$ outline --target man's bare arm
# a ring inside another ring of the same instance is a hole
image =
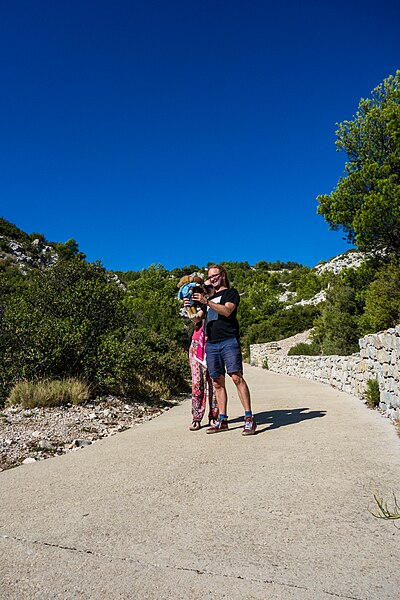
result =
[[[226,304],[222,305],[218,303],[213,302],[212,300],[208,300],[205,296],[201,294],[195,293],[193,295],[193,299],[207,306],[222,316],[227,317],[232,313],[236,306],[233,302],[227,302]]]

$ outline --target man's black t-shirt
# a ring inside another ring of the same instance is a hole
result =
[[[218,292],[209,298],[212,302],[224,305],[228,302],[235,303],[235,308],[229,316],[230,317],[224,317],[209,307],[208,308],[206,320],[206,331],[207,341],[212,342],[218,342],[226,339],[239,337],[239,325],[237,319],[237,310],[240,300],[239,294],[235,288],[229,288]]]

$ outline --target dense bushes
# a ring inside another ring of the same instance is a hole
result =
[[[365,293],[365,309],[363,314],[360,319],[360,328],[363,334],[371,333],[380,330],[392,327],[400,322],[400,263],[399,259],[393,259],[390,263],[380,268],[376,274],[376,278],[370,285]]]
[[[316,317],[320,314],[318,306],[307,305],[303,306],[299,305],[286,310],[282,308],[271,315],[249,326],[246,332],[244,332],[243,338],[246,344],[260,343],[279,340],[286,338],[308,329],[312,328]]]
[[[121,292],[107,277],[105,270],[96,265],[90,265],[81,260],[61,261],[53,268],[34,271],[24,287],[6,297],[0,326],[4,345],[1,350],[3,367],[10,380],[69,376],[81,374],[85,375],[84,366],[90,356],[95,354],[95,350],[103,333],[118,325]]]
[[[165,303],[155,305],[148,274],[144,278],[147,292],[141,296],[140,311],[133,290],[128,294],[124,293],[100,265],[87,263],[79,256],[69,256],[69,260],[60,260],[53,268],[32,271],[18,286],[3,286],[0,320],[0,392],[3,403],[14,383],[22,381],[35,381],[43,379],[61,379],[67,377],[80,377],[92,385],[94,392],[112,392],[128,396],[133,394],[145,397],[166,396],[184,389],[187,372],[187,360],[184,348],[167,334],[168,325],[173,333],[172,338],[187,337],[185,326],[179,318],[176,301],[159,291]],[[162,317],[165,304],[175,302],[175,313]],[[152,324],[158,313],[160,323]],[[156,269],[153,275],[157,278],[159,274]]]
[[[142,270],[139,277],[127,284],[128,293],[124,297],[124,304],[127,310],[134,320],[137,327],[147,329],[161,334],[183,346],[188,345],[189,341],[188,328],[183,319],[178,318],[179,305],[177,301],[177,280],[162,265],[154,265]]]
[[[359,269],[349,269],[344,271],[337,277],[328,290],[327,300],[322,309],[321,317],[316,320],[314,338],[319,344],[323,354],[336,354],[347,355],[359,350],[358,339],[364,335],[396,326],[400,321],[400,268],[398,259],[382,258],[372,259],[363,264]]]
[[[29,240],[29,235],[24,232],[20,229],[14,224],[8,221],[2,217],[0,217],[0,235],[11,238],[20,242]]]
[[[326,303],[322,309],[322,313],[315,323],[314,338],[320,345],[323,354],[329,355],[332,354],[347,355],[357,351],[358,347],[359,331],[357,313],[357,307],[354,289],[339,282],[328,290]]]
[[[288,352],[288,356],[295,355],[313,355],[313,356],[321,354],[321,349],[319,345],[315,343],[308,343],[302,342],[291,348]]]
[[[139,396],[145,399],[149,400],[159,397],[167,398],[171,395],[187,388],[188,364],[187,355],[177,343],[166,336],[153,331],[133,330],[127,328],[109,332],[102,340],[99,346],[95,363],[95,376],[98,387],[101,392],[108,392],[121,396]]]

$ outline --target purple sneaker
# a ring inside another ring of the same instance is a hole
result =
[[[257,425],[253,417],[245,417],[245,421],[244,426],[242,433],[242,435],[246,436],[247,435],[254,435],[257,427]]]

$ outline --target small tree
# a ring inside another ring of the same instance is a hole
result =
[[[365,294],[365,310],[360,320],[361,329],[363,334],[372,333],[381,330],[396,326],[400,321],[400,262],[397,260],[383,267],[378,271],[376,279],[370,285]]]
[[[372,98],[360,100],[358,111],[352,120],[338,124],[336,145],[339,152],[346,152],[349,159],[345,167],[347,175],[339,180],[337,186],[331,194],[318,196],[319,205],[318,211],[334,230],[342,228],[349,242],[356,244],[361,251],[383,251],[400,255],[400,69],[372,91]]]
[[[322,311],[321,317],[316,321],[314,336],[315,342],[320,344],[322,349],[323,354],[330,355],[334,354],[347,355],[357,351],[359,335],[357,313],[357,307],[354,290],[338,281],[337,284],[329,290],[326,302]]]
[[[74,258],[78,258],[84,260],[85,260],[86,256],[83,252],[79,251],[78,243],[75,239],[71,238],[67,242],[63,243],[57,243],[55,246],[58,255],[61,260],[70,260]]]

